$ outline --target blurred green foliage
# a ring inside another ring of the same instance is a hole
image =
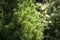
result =
[[[0,40],[60,40],[60,1],[58,0],[0,0]]]
[[[0,40],[11,40],[11,39],[13,36],[15,29],[15,21],[13,9],[16,8],[16,0],[0,0]],[[13,40],[13,39],[12,38],[12,40]]]
[[[60,0],[44,0],[41,2],[36,2],[36,7],[37,11],[42,13],[44,20],[43,19],[45,29],[44,34],[44,40],[60,40]],[[36,1],[41,1],[39,0],[38,0]]]
[[[16,25],[17,23],[16,27],[20,28],[18,29],[16,34],[19,34],[19,40],[42,40],[43,36],[44,26],[43,28],[42,20],[40,16],[41,16],[36,10],[34,7],[34,5],[35,5],[33,0],[26,0],[28,1],[23,0],[19,0],[17,4],[17,8],[15,12],[15,14],[17,22]],[[15,9],[14,8],[14,10],[15,10]]]
[[[42,40],[43,38],[43,36],[44,32],[43,34],[44,30],[43,23],[42,22],[43,18],[41,18],[41,14],[39,14],[35,8],[35,3],[34,5],[35,0],[0,0],[0,16],[1,14],[0,19],[0,40]]]

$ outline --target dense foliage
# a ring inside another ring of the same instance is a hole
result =
[[[1,9],[0,13],[1,17],[0,15],[0,40],[42,40],[43,38],[43,33],[44,29],[42,21],[41,14],[39,14],[36,10],[34,6],[35,4],[34,5],[34,0],[25,0],[27,1],[23,0],[1,0],[0,2],[1,6],[0,4],[0,11]]]
[[[17,27],[19,27],[19,30],[16,31],[18,32],[20,36],[20,40],[42,40],[43,32],[44,29],[42,25],[43,25],[42,22],[42,20],[40,16],[39,18],[40,14],[37,14],[39,13],[35,10],[34,5],[33,1],[34,2],[35,1],[30,0],[24,1],[25,0],[21,1],[22,0],[18,1],[17,9],[16,10],[15,14],[17,17],[16,21],[17,19]],[[17,10],[18,10],[18,11],[17,12]],[[19,31],[20,31],[20,32],[19,33]]]
[[[0,40],[11,40],[11,39],[13,36],[15,29],[14,19],[13,12],[14,14],[13,10],[16,6],[16,1],[14,0],[0,0]],[[12,40],[13,40],[13,39],[12,38]]]
[[[0,0],[0,40],[60,40],[60,1],[58,0]]]
[[[44,34],[44,40],[60,40],[60,1],[58,0],[43,0],[42,2],[39,0],[37,0],[37,4],[36,2],[37,6],[37,8],[36,8],[39,13],[40,11],[43,15],[44,20],[43,21],[45,25],[44,24],[45,29]],[[40,1],[40,2],[39,3],[39,1]]]

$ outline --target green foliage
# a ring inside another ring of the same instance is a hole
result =
[[[19,40],[42,40],[43,36],[43,32],[44,28],[43,26],[41,17],[39,17],[40,13],[39,15],[38,13],[34,7],[34,2],[33,4],[32,0],[28,0],[26,1],[22,0],[24,1],[19,0],[17,4],[17,8],[15,13],[16,19],[17,20],[16,27],[20,28],[18,29],[16,34],[20,35],[19,36]],[[14,10],[15,10],[15,9],[14,8]]]
[[[43,35],[44,29],[42,21],[44,19],[41,18],[41,14],[38,13],[35,8],[35,3],[34,5],[35,0],[25,0],[27,1],[23,0],[0,0],[0,40],[42,40],[43,39]]]
[[[46,0],[41,2],[44,2],[42,3],[40,2],[39,4],[37,1],[37,5],[39,12],[43,13],[42,14],[44,19],[43,21],[45,25],[44,24],[45,28],[45,32],[44,30],[45,37],[44,35],[44,40],[60,40],[60,1],[58,0]],[[42,9],[43,9],[43,10],[42,11]]]
[[[13,10],[16,6],[16,1],[14,0],[10,1],[12,0],[0,0],[0,40],[10,40],[11,36],[14,32],[15,27],[14,29],[15,25],[14,23],[14,19],[13,12],[14,14]]]

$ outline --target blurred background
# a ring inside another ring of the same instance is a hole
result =
[[[60,0],[0,0],[0,40],[60,40]]]

